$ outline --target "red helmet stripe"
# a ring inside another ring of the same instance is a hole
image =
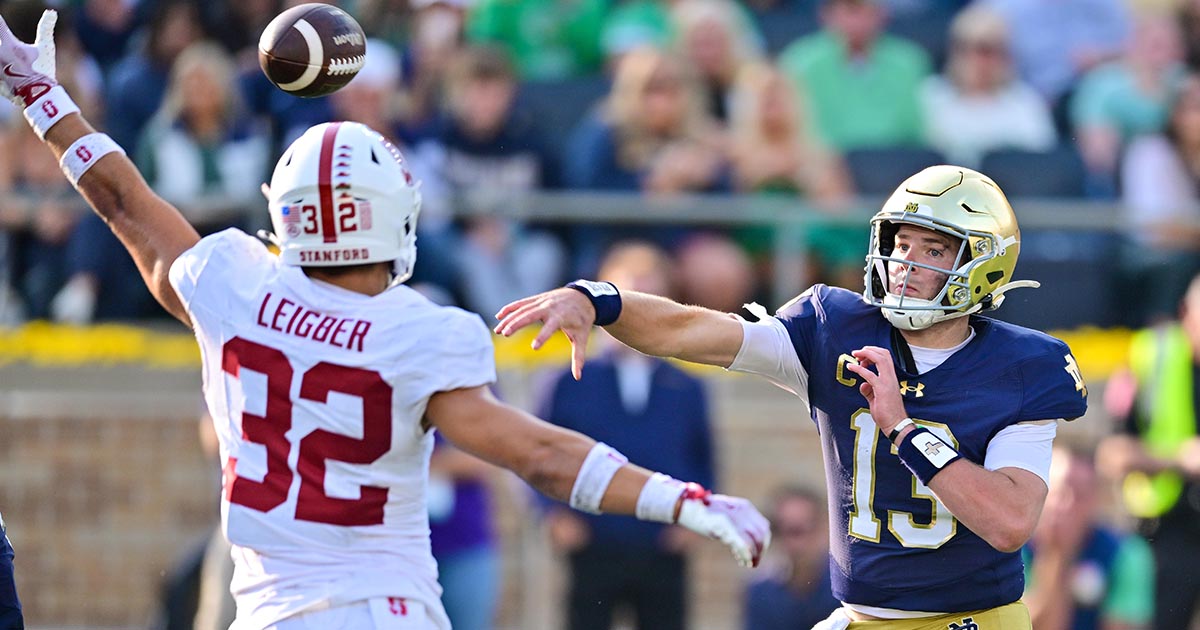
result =
[[[318,179],[318,186],[320,209],[320,225],[324,243],[337,243],[337,238],[332,184],[331,186],[333,159],[337,133],[342,123],[336,122],[328,125],[324,131],[322,141],[319,158]]]

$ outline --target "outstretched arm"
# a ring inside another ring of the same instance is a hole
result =
[[[190,320],[178,296],[168,281],[168,273],[171,265],[179,255],[197,243],[200,236],[177,210],[153,192],[129,159],[119,153],[110,153],[100,159],[78,182],[77,188],[95,211],[100,215],[131,254],[147,287],[168,313],[190,327]],[[58,158],[79,138],[95,131],[79,114],[73,114],[52,128],[46,135],[46,141]]]
[[[725,367],[732,365],[742,345],[742,329],[740,321],[732,315],[696,306],[683,305],[666,298],[634,291],[620,292],[619,318],[604,328],[621,342],[645,354]],[[534,349],[540,348],[556,331],[561,330],[572,343],[572,372],[576,379],[580,379],[588,339],[597,314],[591,301],[580,290],[561,288],[513,302],[505,307],[495,316],[500,320],[494,331],[507,337],[530,324],[541,323],[542,327],[533,344]]]
[[[485,386],[438,392],[429,401],[425,416],[449,441],[465,451],[494,464],[512,470],[540,492],[585,511],[636,515],[639,519],[678,524],[726,544],[742,566],[756,566],[770,539],[769,525],[747,499],[712,494],[695,484],[686,484],[623,461],[623,457],[579,433],[558,427],[496,400]]]
[[[168,281],[168,271],[175,259],[199,240],[198,234],[176,209],[156,195],[121,151],[103,153],[94,149],[103,146],[100,136],[75,144],[96,131],[79,113],[67,113],[75,108],[55,80],[53,30],[58,14],[46,10],[38,27],[38,35],[33,46],[18,41],[0,18],[0,91],[25,111],[28,119],[67,170],[83,173],[74,184],[94,210],[101,216],[129,251],[150,291],[168,312],[190,326],[188,315]]]

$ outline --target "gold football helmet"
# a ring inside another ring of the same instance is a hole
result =
[[[940,165],[927,168],[905,180],[871,220],[871,236],[866,268],[864,297],[868,302],[881,308],[884,315],[894,326],[907,330],[920,330],[939,322],[998,307],[1006,291],[1019,287],[1037,287],[1039,283],[1031,281],[1012,281],[1020,247],[1020,234],[1014,213],[1004,194],[991,179],[976,171],[956,166]],[[953,268],[946,270],[892,256],[896,234],[901,224],[908,224],[947,234],[958,239],[959,246]],[[934,298],[927,300],[891,291],[888,284],[888,264],[907,265],[903,283],[905,287],[914,266],[949,275],[946,283]]]

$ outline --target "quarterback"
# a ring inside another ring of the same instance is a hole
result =
[[[53,12],[45,13],[32,46],[18,41],[0,19],[0,86],[59,158],[67,176],[128,248],[149,288],[166,310],[193,329],[201,348],[205,397],[219,438],[223,473],[222,525],[232,545],[235,570],[231,588],[237,603],[236,630],[265,628],[448,629],[431,552],[426,500],[434,428],[465,451],[513,471],[545,493],[583,511],[633,514],[642,519],[679,524],[726,543],[743,566],[755,565],[769,541],[768,524],[750,503],[636,467],[615,449],[547,423],[497,401],[488,391],[496,377],[490,333],[477,315],[435,305],[404,285],[414,263],[419,190],[396,148],[371,129],[355,123],[326,123],[309,129],[280,157],[267,192],[278,257],[249,235],[232,229],[201,239],[178,211],[153,193],[117,144],[91,128],[54,77]]]
[[[508,335],[525,326],[542,322],[535,348],[560,329],[574,342],[572,369],[581,378],[585,344],[593,322],[636,350],[762,375],[799,398],[820,431],[830,503],[832,590],[844,606],[817,627],[913,630],[1029,630],[1029,614],[1022,603],[1023,571],[1018,551],[1031,534],[1046,498],[1051,446],[1058,420],[1079,418],[1086,409],[1086,389],[1067,345],[1045,334],[985,317],[978,313],[999,306],[1008,290],[1037,283],[1012,280],[1021,240],[1013,211],[997,184],[977,171],[946,165],[929,168],[905,180],[872,219],[863,294],[817,284],[771,315],[753,304],[754,321],[587,281],[514,302],[500,311],[497,332]]]

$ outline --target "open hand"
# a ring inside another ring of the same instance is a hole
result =
[[[518,300],[503,307],[495,316],[500,321],[494,329],[496,333],[507,337],[527,326],[540,322],[542,327],[532,344],[533,349],[540,349],[555,332],[561,329],[572,345],[571,370],[576,381],[581,378],[587,345],[596,315],[595,309],[589,300],[579,291],[569,288],[560,288]]]
[[[677,521],[678,524],[704,536],[719,540],[728,546],[739,564],[744,567],[757,567],[770,542],[770,524],[748,500],[739,497],[711,494],[696,485],[697,492],[690,491],[683,498]]]

